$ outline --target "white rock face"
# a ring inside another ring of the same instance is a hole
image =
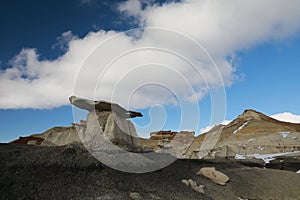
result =
[[[176,134],[172,140],[167,144],[162,147],[158,152],[170,153],[172,155],[178,158],[186,158],[186,157],[185,153],[187,149],[192,143],[194,139],[194,136],[195,132],[187,131],[183,131],[176,133]]]
[[[200,175],[202,175],[208,178],[217,184],[222,185],[227,185],[225,184],[229,181],[229,177],[225,174],[215,169],[215,167],[202,167],[197,174]]]
[[[95,151],[116,151],[121,149],[130,151],[134,150],[140,146],[138,140],[136,139],[137,135],[133,125],[131,122],[125,119],[119,119],[110,112],[101,112],[93,111],[88,114],[87,119],[87,128],[85,132],[83,137],[82,137],[84,145],[90,150]]]
[[[200,147],[199,154],[198,158],[199,157],[201,159],[207,156],[216,145],[220,136],[221,132],[222,132],[222,128],[216,128],[206,134],[204,140],[205,142],[202,143]]]

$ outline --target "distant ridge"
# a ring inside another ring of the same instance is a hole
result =
[[[275,154],[287,152],[293,152],[300,151],[300,124],[280,121],[252,109],[247,109],[235,119],[226,125],[216,125],[209,131],[195,137],[193,132],[186,131],[174,132],[170,130],[166,131],[159,131],[151,133],[151,139],[139,138],[140,143],[147,149],[152,149],[157,152],[168,152],[180,158],[193,158],[197,159],[202,158],[227,157],[234,157],[238,154],[242,155],[263,154]],[[82,143],[77,132],[78,128],[84,131],[86,127],[85,120],[79,124],[74,124],[68,127],[54,127],[40,134],[34,134],[27,137],[22,137],[11,142],[14,144],[24,144],[50,146],[61,146],[73,143]]]

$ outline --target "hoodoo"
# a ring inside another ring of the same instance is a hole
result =
[[[81,138],[84,144],[89,148],[93,150],[113,150],[117,147],[123,150],[135,152],[141,150],[141,146],[139,142],[137,133],[135,128],[132,122],[128,120],[128,118],[141,117],[142,115],[141,113],[133,111],[128,111],[116,103],[112,103],[104,101],[95,101],[71,96],[69,99],[71,104],[79,108],[84,109],[89,111],[86,122],[86,130],[84,134]]]

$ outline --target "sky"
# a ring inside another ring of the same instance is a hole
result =
[[[239,1],[235,0],[222,1],[212,0],[152,1],[138,0],[68,0],[64,1],[12,0],[3,0],[0,4],[0,104],[0,142],[7,142],[19,137],[42,132],[54,126],[68,126],[74,121],[85,118],[86,112],[81,112],[70,105],[68,97],[72,95],[90,99],[112,101],[118,103],[126,108],[141,111],[145,117],[133,119],[140,136],[147,137],[151,131],[162,130],[193,130],[198,134],[211,125],[234,119],[246,109],[254,109],[281,120],[300,123],[299,91],[300,57],[300,2],[296,0]]]

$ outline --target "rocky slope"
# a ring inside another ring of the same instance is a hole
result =
[[[9,143],[16,144],[28,144],[32,145],[53,146],[61,146],[66,145],[77,142],[81,142],[80,138],[77,132],[77,128],[75,128],[80,126],[77,124],[73,124],[72,126],[64,127],[54,127],[44,132],[39,134],[35,134],[25,137],[21,137],[18,139],[11,142]],[[86,126],[85,125],[82,121],[81,127],[82,127]]]
[[[169,152],[175,152],[174,155],[181,158],[203,158],[226,157],[234,157],[238,155],[275,154],[286,152],[296,152],[300,151],[300,124],[296,124],[278,121],[259,112],[252,110],[246,110],[228,125],[217,125],[209,131],[194,138],[190,144],[182,139],[177,139],[176,145],[173,145],[173,140],[177,138],[182,138],[184,134],[190,134],[183,132],[176,133],[172,132],[172,138],[164,138],[160,139],[156,136],[152,139],[142,141],[144,145],[148,145],[155,149],[158,152],[166,150]],[[187,147],[184,152],[178,150],[178,146],[185,146]],[[162,132],[157,132],[158,134]],[[183,152],[179,155],[177,154]]]
[[[239,115],[237,118],[227,125],[218,125],[208,132],[202,135],[198,136],[188,150],[187,155],[193,158],[202,157],[213,157],[215,156],[232,157],[238,154],[244,155],[263,154],[272,154],[286,152],[291,152],[300,151],[300,124],[296,124],[279,121],[253,110],[245,110],[243,114]]]

